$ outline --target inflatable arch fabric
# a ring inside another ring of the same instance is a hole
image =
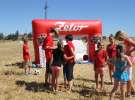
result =
[[[52,20],[46,19],[48,20],[44,19],[34,19],[32,22],[33,37],[33,41],[35,54],[35,63],[38,64],[39,64],[40,60],[39,53],[39,44],[37,43],[37,39],[42,35],[47,34],[50,28],[54,28],[59,31],[59,35],[66,35],[68,34],[77,35],[75,36],[80,35],[87,35],[88,39],[88,44],[89,60],[92,61],[93,61],[94,57],[95,45],[93,42],[90,41],[94,38],[92,37],[98,36],[102,36],[102,22],[99,20]]]

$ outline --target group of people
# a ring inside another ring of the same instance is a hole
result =
[[[52,29],[51,29],[49,33],[48,33],[43,45],[44,50],[45,48],[46,62],[46,67],[45,80],[45,84],[48,88],[50,84],[53,91],[57,91],[58,89],[58,80],[62,64],[64,66],[63,69],[64,78],[64,82],[65,88],[66,88],[70,91],[71,91],[73,82],[72,83],[73,77],[73,69],[75,62],[75,56],[74,54],[75,48],[72,42],[73,38],[73,36],[71,35],[67,35],[65,38],[65,39],[67,43],[64,47],[62,42],[58,37],[58,32],[56,30]],[[54,38],[57,39],[55,44],[57,45],[55,45],[53,44],[53,40]]]
[[[121,95],[120,96],[121,99],[119,100],[125,100],[125,95],[130,96],[130,95],[135,93],[135,91],[133,87],[132,80],[132,64],[135,63],[135,58],[132,54],[133,51],[135,51],[135,43],[132,38],[127,37],[126,33],[122,31],[117,31],[114,37],[112,34],[109,37],[109,42],[111,42],[107,45],[106,49],[104,49],[104,45],[102,41],[98,42],[97,44],[97,48],[98,48],[95,52],[94,69],[95,73],[96,89],[98,91],[103,89],[103,85],[104,81],[103,82],[104,74],[104,70],[106,65],[108,65],[109,70],[109,74],[111,82],[114,86],[110,94],[110,100],[112,100],[113,97],[115,93],[119,86],[120,86]],[[100,76],[101,80],[101,85],[99,88],[99,81],[98,77]],[[116,45],[115,40],[121,41],[123,42],[121,42],[117,44]],[[126,91],[127,88],[127,93]]]
[[[63,42],[59,39],[58,34],[58,32],[54,29],[50,29],[48,33],[37,41],[38,43],[41,42],[43,42],[39,44],[42,44],[42,49],[46,50],[45,51],[46,63],[45,80],[45,86],[48,88],[54,90],[52,91],[56,91],[58,90],[58,86],[59,82],[58,80],[61,69],[62,65],[63,67],[64,83],[64,87],[68,90],[69,93],[71,91],[73,83],[73,70],[75,63],[75,56],[74,54],[75,48],[72,42],[73,38],[73,36],[71,35],[67,35],[65,36],[66,44],[67,45],[63,45]],[[25,73],[30,73],[30,64],[29,64],[31,60],[28,44],[26,40],[24,40],[23,51],[24,52],[23,54],[25,66]],[[26,60],[25,57],[28,56],[28,57]],[[28,71],[26,71],[26,70],[28,66]]]
[[[132,63],[135,63],[135,59],[132,54],[133,51],[135,51],[135,42],[131,38],[127,37],[127,33],[126,33],[122,31],[117,31],[114,37],[112,34],[109,37],[109,42],[110,42],[107,46],[105,50],[104,48],[104,44],[102,41],[98,41],[97,46],[97,50],[95,50],[94,69],[95,74],[96,90],[98,91],[103,89],[104,83],[104,70],[106,65],[108,65],[109,70],[109,74],[111,82],[114,86],[110,94],[110,100],[112,100],[113,97],[115,93],[119,86],[120,86],[121,94],[120,96],[121,100],[125,100],[125,93],[129,96],[134,93],[135,93],[132,82]],[[58,32],[54,29],[50,29],[47,35],[47,36],[44,37],[43,42],[42,48],[45,50],[46,62],[45,82],[45,86],[49,87],[51,86],[52,91],[57,91],[58,89],[58,80],[61,68],[61,66],[63,66],[64,86],[67,90],[71,91],[73,84],[73,70],[75,63],[75,53],[74,55],[75,48],[72,42],[73,38],[71,34],[64,37],[67,43],[64,47],[62,42],[58,37]],[[23,50],[24,59],[25,65],[30,66],[30,61],[31,59],[28,46],[26,41],[24,41]],[[121,43],[117,44],[116,45],[115,40],[122,41]],[[99,75],[101,79],[101,87],[99,84]],[[54,43],[53,39],[57,40],[55,44]],[[27,72],[30,73],[30,67]],[[25,71],[27,74],[26,68],[25,66]],[[126,93],[126,89],[127,87],[127,91]]]

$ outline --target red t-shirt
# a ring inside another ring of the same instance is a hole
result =
[[[67,57],[75,56],[74,55],[75,48],[72,42],[70,40],[69,42],[68,40],[67,45],[65,45],[64,50],[64,55],[65,53]],[[65,59],[65,60],[70,63],[74,63],[75,61],[75,59],[74,58],[69,60]]]
[[[68,40],[67,45],[71,46],[70,47],[73,51],[74,52],[75,51],[75,47],[73,43],[70,41],[69,42]]]
[[[116,57],[116,44],[109,44],[107,47],[107,53],[109,57],[109,58],[113,58]]]
[[[29,50],[28,44],[23,44],[23,57],[24,61],[30,61],[31,59],[31,58]]]
[[[53,39],[50,35],[48,35],[44,42],[43,47],[45,49],[46,61],[46,62],[50,62],[53,55],[52,53],[52,49],[46,48],[47,46],[52,47],[54,46]]]
[[[96,68],[100,68],[105,66],[102,66],[106,63],[107,59],[107,52],[104,50],[98,50],[100,51],[96,51],[95,54],[95,62]]]
[[[94,53],[96,48],[95,47],[95,43],[92,43],[92,41],[89,45],[89,51],[90,61],[93,62],[94,62],[95,56],[95,54]]]

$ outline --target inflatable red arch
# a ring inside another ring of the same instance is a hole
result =
[[[94,55],[93,56],[95,49],[95,47],[93,43],[91,43],[91,40],[93,36],[101,36],[102,34],[102,24],[100,20],[56,20],[36,19],[32,21],[33,36],[33,40],[35,55],[35,63],[38,64],[39,64],[40,61],[39,56],[39,52],[37,40],[40,35],[48,33],[48,32],[50,28],[54,28],[58,30],[59,31],[59,35],[65,35],[69,34],[76,35],[87,35],[88,37],[88,44],[89,60],[92,61],[93,61]]]

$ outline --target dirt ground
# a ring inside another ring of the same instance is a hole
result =
[[[23,66],[21,65],[22,61],[22,43],[18,41],[3,41],[5,42],[0,42],[0,100],[107,100],[110,98],[105,94],[107,94],[111,91],[112,87],[112,85],[110,83],[108,69],[106,66],[104,81],[105,85],[104,87],[104,91],[99,93],[95,92],[95,85],[94,76],[93,65],[91,64],[76,64],[74,68],[74,87],[72,92],[70,93],[65,92],[63,85],[63,81],[62,72],[61,70],[60,81],[60,86],[59,86],[61,90],[56,93],[52,92],[48,90],[44,87],[44,76],[45,68],[40,68],[40,75],[25,75],[24,73],[24,69],[19,67]],[[29,44],[30,46],[32,57],[32,58],[34,61],[33,45],[31,41]],[[133,81],[135,84],[135,69],[133,65]],[[119,90],[116,96],[115,95],[115,100],[119,100]],[[129,100],[135,100],[135,97],[131,96],[133,97],[127,98],[125,99]],[[35,69],[33,67],[32,71],[34,72]]]

